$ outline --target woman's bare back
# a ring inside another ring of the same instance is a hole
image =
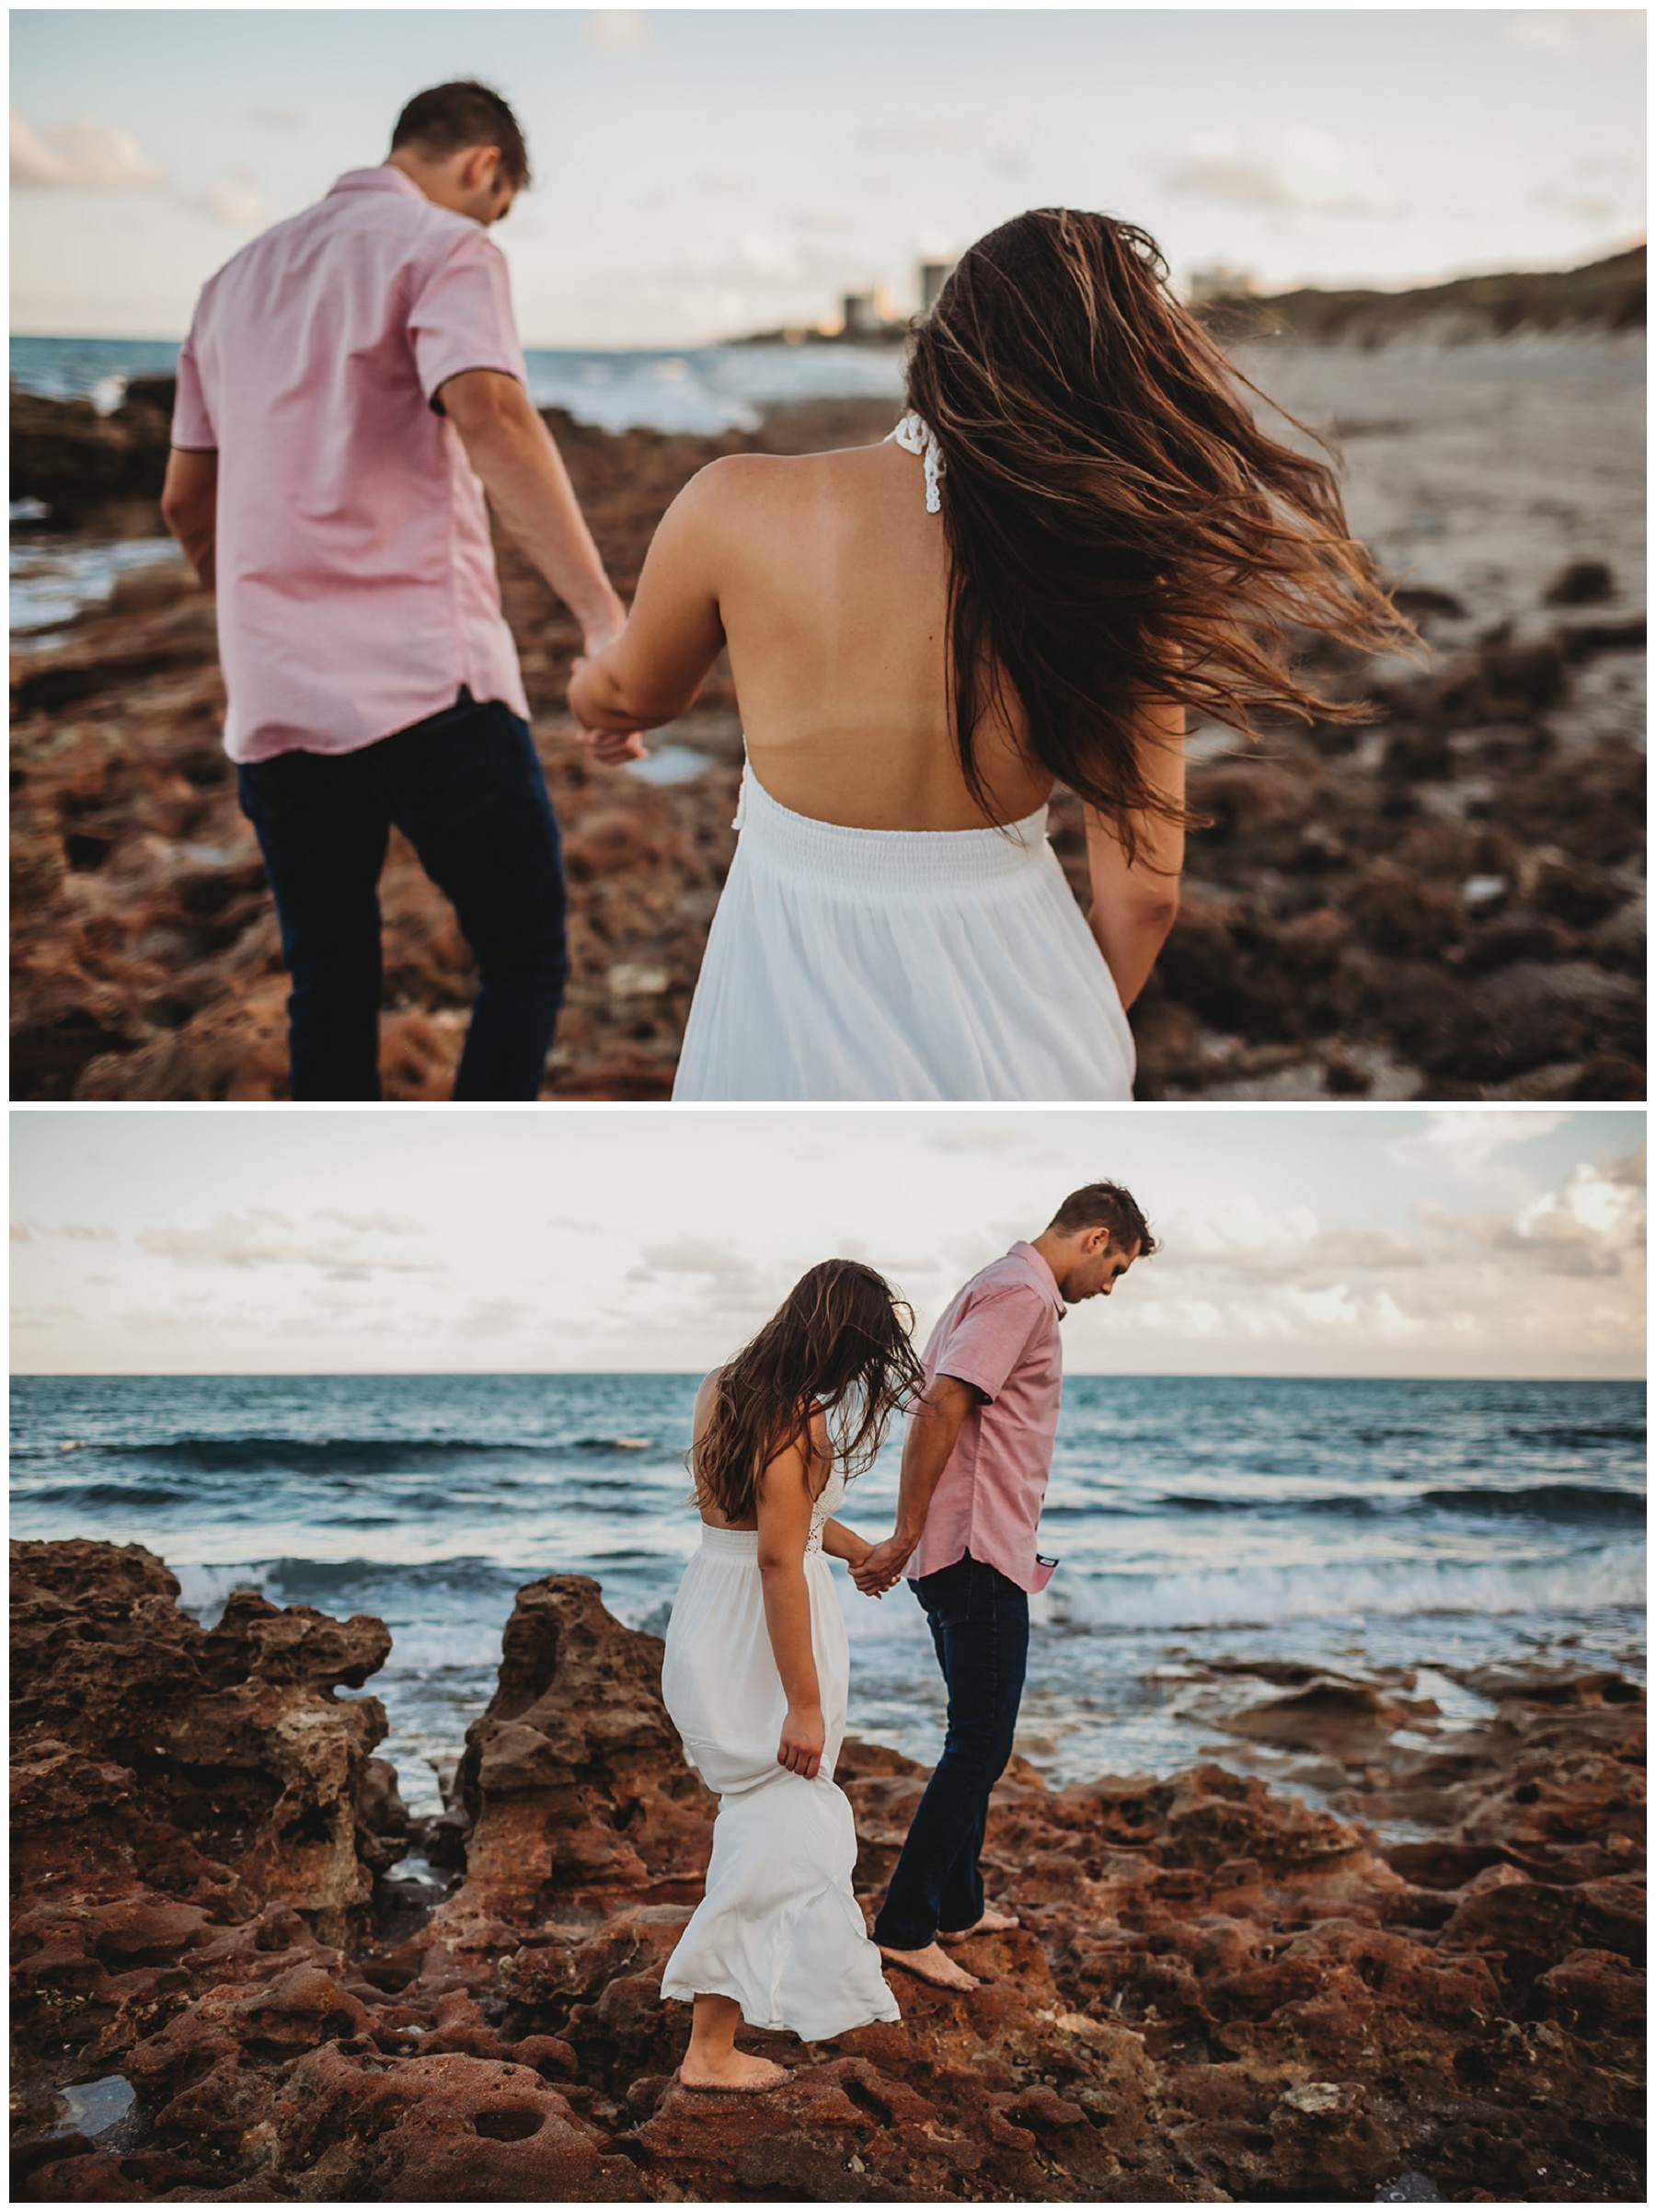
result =
[[[1020,732],[1003,724],[983,729],[978,752],[993,809],[986,816],[967,790],[949,720],[945,645],[949,567],[940,517],[926,511],[921,462],[893,443],[799,457],[740,456],[717,466],[723,519],[719,605],[754,776],[781,805],[823,822],[858,828],[949,831],[1018,820],[1046,803],[1052,778],[1022,754]]]

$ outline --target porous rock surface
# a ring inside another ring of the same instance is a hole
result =
[[[1305,667],[1332,695],[1373,701],[1374,725],[1271,731],[1257,751],[1191,745],[1190,805],[1208,824],[1189,839],[1182,915],[1133,1015],[1140,1097],[1644,1099],[1642,704],[1645,621],[1603,562],[1575,561],[1542,597],[1490,623],[1443,591],[1401,591],[1431,651],[1417,666],[1379,665],[1301,639]],[[263,1099],[286,1096],[285,976],[259,854],[219,740],[224,699],[210,600],[178,563],[124,575],[109,602],[13,656],[13,1095],[31,1099]],[[544,1095],[596,1100],[668,1097],[696,978],[730,857],[742,739],[726,662],[664,739],[706,763],[692,781],[652,785],[592,761],[575,743],[564,697],[579,631],[513,545],[498,541],[502,592],[566,847],[572,973]],[[691,474],[730,451],[801,452],[878,440],[894,419],[891,402],[842,400],[771,410],[760,431],[716,437],[595,431],[555,411],[548,418],[612,577],[629,596],[659,517]],[[46,529],[157,536],[170,384],[136,379],[115,415],[14,393],[13,488],[53,510]],[[450,909],[396,835],[381,887],[385,932],[381,1077],[390,1098],[448,1096],[476,979]],[[1052,839],[1078,897],[1090,901],[1081,811],[1061,792],[1052,813]]]
[[[466,1879],[431,1919],[397,1942],[362,1929],[356,1897],[399,1844],[392,1795],[367,1756],[381,1724],[372,1701],[333,1699],[384,1659],[383,1629],[237,1601],[211,1634],[179,1614],[167,1571],[146,1552],[83,1543],[17,1547],[17,2194],[37,2201],[1214,2201],[1432,2195],[1458,2201],[1622,2199],[1642,2196],[1643,1701],[1619,1676],[1506,1681],[1489,1723],[1392,1749],[1371,1705],[1355,1699],[1349,1739],[1322,1721],[1317,1749],[1341,1787],[1340,1817],[1218,1765],[1052,1790],[1020,1759],[996,1792],[986,1845],[994,1888],[1024,1924],[960,1948],[981,1987],[956,1998],[891,1973],[903,2016],[812,2047],[753,2033],[744,2040],[795,2069],[765,2099],[691,2095],[674,2083],[688,2012],[659,1999],[660,1969],[699,1891],[713,1805],[684,1764],[657,1691],[661,1644],[612,1620],[584,1577],[550,1577],[519,1593],[495,1699],[470,1733],[447,1833],[466,1844]],[[926,1779],[893,1750],[851,1742],[839,1771],[857,1813],[859,1894],[878,1896]],[[308,1845],[274,1814],[311,1791],[312,1824],[356,1838],[356,1874],[322,1897]],[[117,2126],[75,2133],[54,2091],[118,2077],[136,2099]],[[1380,1848],[1373,1818],[1407,1818],[1425,1839]]]

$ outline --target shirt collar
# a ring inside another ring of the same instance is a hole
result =
[[[1033,1244],[1020,1239],[1011,1248],[1008,1257],[1017,1258],[1026,1266],[1037,1285],[1050,1298],[1058,1318],[1061,1321],[1068,1310],[1050,1265]]]
[[[423,199],[417,184],[400,169],[388,164],[343,173],[330,189],[328,197],[341,192],[382,190]]]

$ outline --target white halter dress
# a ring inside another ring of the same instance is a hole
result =
[[[1046,835],[1046,809],[1004,827],[946,832],[872,831],[826,824],[780,806],[747,766],[736,820],[741,840],[709,934],[676,1075],[674,1100],[1115,1100],[1130,1099],[1135,1062],[1132,1032],[1112,978]],[[927,511],[939,513],[942,464],[929,430],[911,414],[892,436],[924,459]]]
[[[733,1998],[753,2028],[791,2031],[809,2042],[830,2038],[871,2021],[901,2018],[851,1887],[857,1844],[850,1803],[831,1779],[845,1729],[848,1669],[847,1634],[820,1533],[845,1487],[837,1469],[814,1509],[804,1565],[811,1599],[812,1644],[827,1734],[819,1773],[809,1781],[776,1762],[787,1702],[766,1630],[755,1532],[704,1528],[674,1598],[663,1664],[663,1695],[690,1763],[720,1798],[705,1893],[663,1972],[662,1996],[687,2001],[703,1993]]]

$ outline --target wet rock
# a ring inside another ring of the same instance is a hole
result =
[[[1550,581],[1543,594],[1546,604],[1552,605],[1577,605],[1597,604],[1614,598],[1616,592],[1615,577],[1608,564],[1597,559],[1584,559],[1570,562]]]
[[[466,1882],[433,1921],[433,1931],[447,1941],[476,1919],[502,1918],[528,1926],[558,1917],[564,1893],[585,1903],[679,1880],[707,1845],[716,1803],[684,1765],[660,1693],[661,1641],[620,1627],[602,1606],[598,1584],[587,1577],[558,1575],[521,1589],[504,1636],[500,1685],[484,1715],[469,1728],[457,1786],[471,1824]]]
[[[15,1978],[21,2016],[17,2193],[29,2200],[1083,2201],[1636,2197],[1642,2182],[1643,1708],[1619,1676],[1584,1668],[1492,1679],[1493,1715],[1422,1747],[1392,1741],[1393,1712],[1409,1715],[1407,1672],[1354,1684],[1266,1659],[1213,1667],[1213,1681],[1269,1683],[1270,1725],[1363,1734],[1362,1756],[1318,1760],[1343,1787],[1340,1817],[1211,1763],[1168,1778],[1113,1777],[1054,1791],[1021,1758],[995,1790],[984,1847],[995,1890],[1023,1925],[960,1946],[980,1987],[959,1998],[891,1970],[903,2014],[816,2047],[755,2033],[745,2043],[793,2069],[769,2097],[696,2097],[676,2085],[689,2009],[660,1999],[660,1972],[700,1890],[711,1807],[685,1768],[659,1703],[660,1643],[613,1621],[582,1577],[527,1584],[506,1630],[498,1694],[471,1734],[456,1784],[471,1811],[474,1869],[460,1900],[394,1947],[357,1930],[337,1946],[201,1849],[166,1773],[45,1735],[31,1710],[19,1758]],[[36,1547],[20,1613],[26,1684],[45,1711],[42,1592],[126,1637],[129,1674],[199,1685],[204,1667],[297,1691],[376,1648],[357,1625],[246,1609],[210,1660],[180,1630],[166,1568],[137,1548]],[[862,1900],[872,1904],[926,1780],[924,1768],[884,1746],[851,1742],[840,1775],[857,1814]],[[49,2134],[56,2083],[107,2079],[117,2064],[146,2131],[117,2158],[86,2132]],[[362,1759],[346,1803],[353,1827],[397,1820],[385,1777]],[[1409,1819],[1431,1836],[1379,1852],[1366,1819]],[[154,1630],[151,1664],[133,1639],[139,1614]]]
[[[1414,1716],[1400,1703],[1386,1699],[1371,1685],[1325,1676],[1281,1698],[1233,1711],[1216,1722],[1228,1732],[1259,1740],[1313,1751],[1340,1751],[1349,1756],[1372,1747]]]
[[[638,2201],[644,2195],[632,2163],[574,2114],[565,2098],[528,2068],[448,2053],[391,2062],[337,2044],[315,2052],[289,2073],[273,2099],[266,2129],[269,2179],[300,2183],[306,2197],[406,2202],[504,2201],[512,2202]]]
[[[1409,585],[1400,599],[1455,645],[1400,677],[1304,640],[1322,680],[1376,705],[1372,729],[1267,730],[1257,749],[1191,765],[1191,803],[1213,825],[1190,838],[1183,912],[1134,1017],[1141,1097],[1341,1096],[1642,1098],[1642,717],[1635,689],[1617,719],[1584,703],[1596,662],[1642,651],[1643,616],[1593,612],[1579,578],[1535,627],[1535,610],[1468,643],[1453,592]],[[14,656],[14,1091],[26,1099],[270,1100],[286,1095],[285,983],[271,907],[217,737],[223,705],[210,602],[172,568],[137,572],[50,650]],[[592,762],[574,746],[563,695],[580,636],[529,562],[502,540],[501,585],[569,855],[573,973],[546,1086],[548,1097],[645,1100],[667,1097],[709,921],[730,858],[740,729],[723,662],[674,735],[713,764],[694,782],[655,787]],[[883,435],[891,409],[882,402],[827,402],[775,410],[758,433],[708,438],[604,432],[549,416],[617,588],[630,593],[658,517],[696,468],[737,449],[801,452]],[[159,534],[153,492],[166,461],[167,380],[134,379],[117,415],[14,395],[14,481],[87,526]],[[476,979],[447,906],[395,838],[381,889],[387,927],[381,1067],[387,1097],[435,1100],[450,1090]],[[1079,897],[1089,897],[1080,809],[1061,790],[1051,810],[1052,842]],[[1489,912],[1463,896],[1466,881],[1497,874],[1517,888]],[[190,845],[226,855],[210,867],[181,858]]]

